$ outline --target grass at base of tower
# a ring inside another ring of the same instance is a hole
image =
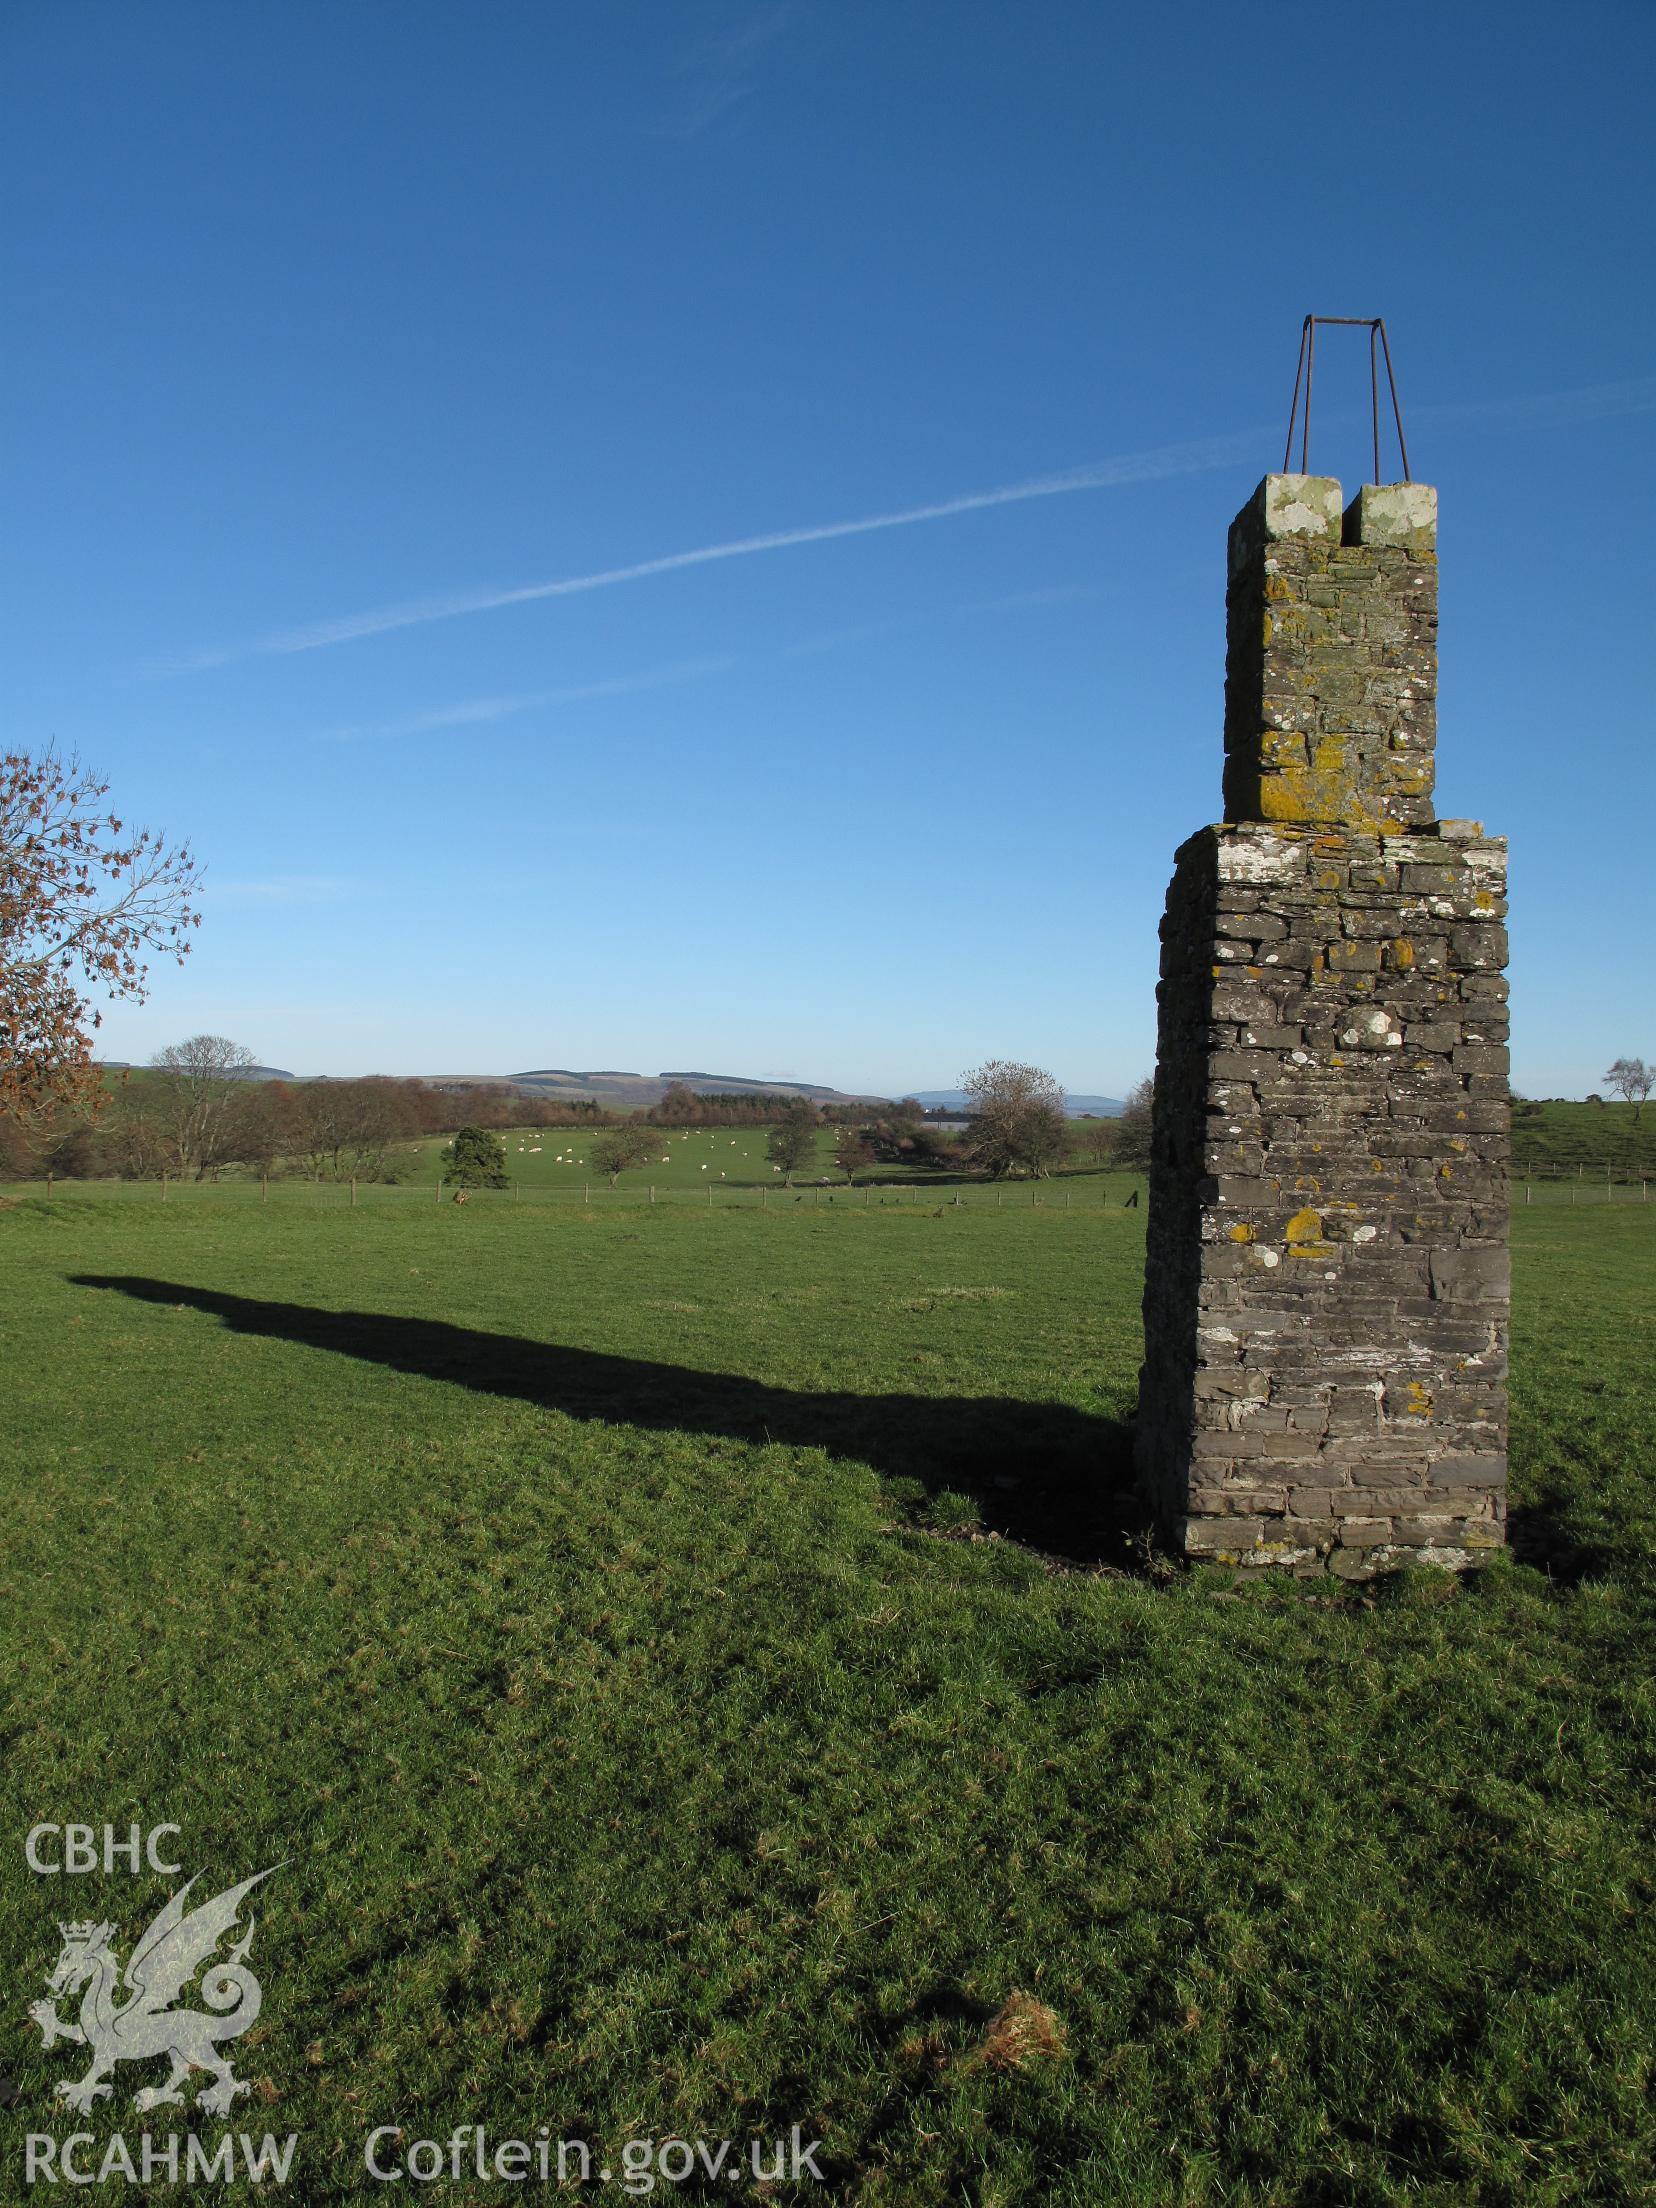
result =
[[[796,2195],[877,2204],[1636,2199],[1652,2167],[1656,1946],[1651,1930],[1656,1535],[1651,1214],[1641,1205],[1521,1213],[1515,1222],[1514,1557],[1462,1583],[1426,1572],[1364,1589],[1135,1572],[1107,1491],[1136,1387],[1140,1212],[792,1206],[785,1212],[382,1204],[323,1212],[227,1189],[167,1207],[87,1189],[0,1210],[0,1326],[8,1392],[0,1686],[8,1736],[0,1849],[0,1959],[18,2020],[56,1958],[60,1917],[112,1919],[124,1955],[177,1878],[37,1879],[22,1840],[40,1819],[179,1824],[175,1853],[211,1892],[272,1863],[251,1952],[265,2007],[236,2057],[253,2090],[231,2124],[300,2134],[294,2189],[317,2205],[366,2198],[361,2141],[382,2122],[438,2138],[479,2119],[500,2136],[820,2135],[827,2181]],[[0,2114],[0,2169],[18,2171],[25,2132],[70,2128],[50,2095],[84,2066],[17,2023],[0,2060],[18,2095]],[[161,2067],[127,2064],[91,2128],[138,2130],[128,2096]]]

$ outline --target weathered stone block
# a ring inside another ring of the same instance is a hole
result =
[[[1307,475],[1284,474],[1265,477],[1249,506],[1244,508],[1233,529],[1261,543],[1295,535],[1339,542],[1343,524],[1341,487],[1337,479]]]
[[[1434,487],[1422,484],[1403,483],[1387,485],[1363,485],[1345,512],[1343,530],[1346,544],[1368,546],[1397,545],[1419,554],[1435,552],[1437,532],[1437,494]]]

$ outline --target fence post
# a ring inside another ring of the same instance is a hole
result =
[[[168,1178],[164,1169],[161,1175],[161,1200],[165,1203],[168,1199]]]
[[[440,1205],[442,1198],[442,1182],[440,1177],[435,1184],[435,1201]]]
[[[1525,1185],[1526,1199],[1526,1205],[1532,1204],[1533,1199],[1533,1192],[1530,1184],[1527,1180]]]
[[[261,1174],[261,1203],[268,1203],[268,1174]]]
[[[649,1202],[653,1205],[656,1199],[655,1194],[655,1188],[654,1184],[650,1184],[649,1189]]]
[[[350,1182],[350,1202],[353,1209],[357,1203],[357,1182],[356,1177],[352,1176]]]

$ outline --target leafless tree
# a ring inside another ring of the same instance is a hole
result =
[[[1101,1167],[1110,1162],[1115,1146],[1115,1121],[1093,1117],[1089,1115],[1082,1118],[1073,1131],[1073,1139],[1076,1150],[1090,1164]]]
[[[1129,1091],[1122,1111],[1113,1123],[1115,1136],[1113,1162],[1121,1166],[1144,1170],[1150,1166],[1151,1158],[1153,1080],[1146,1076]]]
[[[251,1052],[225,1037],[201,1034],[158,1052],[151,1062],[153,1071],[145,1085],[154,1089],[157,1112],[166,1134],[173,1169],[200,1178],[241,1156],[238,1140],[249,1093],[249,1077],[256,1063]]]
[[[1641,1057],[1619,1057],[1602,1077],[1609,1089],[1634,1105],[1634,1126],[1639,1126],[1643,1106],[1656,1082],[1656,1068],[1649,1067]]]
[[[284,1093],[283,1114],[294,1133],[295,1145],[313,1172],[339,1180],[352,1176],[370,1178],[384,1171],[387,1150],[399,1136],[414,1130],[404,1084],[377,1076],[357,1079],[308,1081]]]

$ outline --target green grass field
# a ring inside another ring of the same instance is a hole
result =
[[[2,2198],[18,2198],[23,2134],[72,2128],[49,2104],[80,2050],[43,2051],[25,2013],[57,1956],[59,1917],[107,1916],[128,1944],[178,1880],[32,1877],[20,1843],[36,1821],[171,1822],[205,1892],[282,1861],[255,1914],[265,2011],[236,2058],[255,2089],[230,2128],[300,2134],[290,2198],[320,2204],[400,2197],[366,2180],[361,2145],[375,2125],[566,2138],[820,2136],[826,2177],[767,2197],[890,2205],[1636,2202],[1652,2198],[1656,1654],[1656,1215],[1640,1204],[1520,1211],[1515,1229],[1514,1556],[1463,1584],[1425,1573],[1363,1591],[1138,1569],[1123,1481],[1137,1360],[1142,1213],[1111,1205],[480,1203],[462,1208],[385,1189],[353,1211],[333,1189],[110,1191],[93,1184],[0,1208],[0,1366],[7,1378],[0,1682],[8,1831],[0,1868]],[[218,2129],[183,2109],[136,2118],[129,2096],[160,2067],[124,2068],[89,2130]],[[1019,1994],[1051,2016],[1021,2040],[1001,2012]],[[693,2181],[656,2197],[751,2199],[752,2188]],[[461,2179],[443,2200],[499,2200],[503,2186]]]
[[[1563,1178],[1578,1179],[1578,1201],[1601,1200],[1608,1168],[1624,1200],[1639,1181],[1656,1179],[1656,1102],[1636,1122],[1629,1104],[1548,1103],[1521,1111],[1513,1123],[1514,1181],[1534,1180],[1542,1201],[1557,1200]],[[639,1191],[654,1182],[661,1198],[703,1191],[710,1180],[732,1190],[781,1184],[765,1155],[766,1129],[662,1130],[660,1149],[648,1163],[623,1175],[621,1188]],[[586,1163],[589,1131],[508,1129],[503,1135],[508,1175],[524,1195],[571,1196],[596,1179]],[[431,1184],[440,1175],[444,1135],[398,1147],[399,1168],[406,1181]],[[1068,1170],[1059,1178],[1075,1184],[1075,1200],[1082,1200],[1081,1185],[1103,1182],[1120,1197],[1144,1176],[1123,1170],[1109,1176]],[[834,1130],[825,1128],[819,1136],[817,1165],[797,1177],[804,1184],[821,1175],[832,1185],[844,1182],[833,1162]],[[878,1167],[858,1177],[879,1182],[935,1182],[939,1175]]]

